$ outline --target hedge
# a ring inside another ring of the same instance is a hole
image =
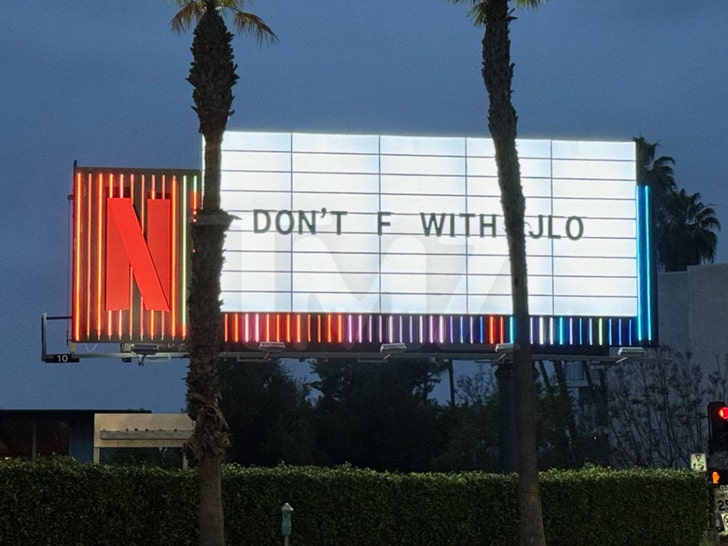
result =
[[[248,468],[225,466],[223,487],[227,537],[229,545],[281,545],[280,508],[286,501],[294,508],[292,546],[357,545],[517,545],[517,477],[474,472],[397,474],[359,469],[348,466],[333,468],[296,467]],[[19,545],[175,545],[196,544],[197,493],[195,471],[170,471],[152,467],[80,464],[64,457],[34,461],[0,461],[0,544]],[[708,526],[710,498],[705,476],[687,471],[644,469],[620,471],[594,467],[576,471],[550,471],[540,474],[547,542],[551,545],[697,545]]]

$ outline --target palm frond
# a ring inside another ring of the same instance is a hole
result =
[[[258,42],[277,42],[278,38],[269,26],[259,17],[251,13],[235,10],[233,22],[236,29],[241,32],[252,33]]]
[[[471,5],[468,11],[469,16],[473,21],[474,25],[479,26],[484,26],[486,22],[485,14],[486,6],[494,0],[447,0],[451,3],[456,4],[466,3]],[[544,4],[546,0],[512,0],[516,8],[526,8],[535,9]]]
[[[204,2],[186,0],[177,0],[177,4],[181,6],[180,10],[176,13],[171,22],[172,29],[176,32],[181,33],[186,30],[192,25],[193,21],[197,22],[204,12]]]
[[[181,33],[200,20],[205,11],[213,9],[218,11],[223,18],[226,13],[232,13],[234,26],[237,31],[253,34],[258,42],[277,42],[278,38],[269,26],[258,16],[242,10],[243,0],[175,0],[180,9],[171,20],[172,30]]]
[[[515,3],[517,8],[523,8],[536,9],[542,5],[546,0],[516,0]]]

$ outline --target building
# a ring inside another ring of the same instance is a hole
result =
[[[684,272],[660,273],[658,277],[658,294],[659,340],[661,346],[670,348],[682,354],[691,361],[700,363],[704,368],[726,362],[728,352],[728,263],[691,266]]]
[[[192,432],[193,424],[186,414],[156,414],[143,410],[116,411],[112,410],[0,410],[0,458],[18,458],[35,459],[40,456],[57,455],[67,455],[81,462],[99,462],[101,449],[161,447],[181,448]]]

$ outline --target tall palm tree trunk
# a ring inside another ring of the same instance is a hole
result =
[[[220,208],[220,171],[222,138],[232,106],[232,87],[236,80],[231,43],[232,36],[215,8],[214,3],[210,3],[195,29],[192,51],[193,62],[188,79],[194,88],[193,97],[204,139],[205,159],[203,205],[195,217],[191,228],[192,248],[189,301],[190,330],[188,337],[190,359],[187,380],[188,413],[195,423],[195,428],[188,444],[197,463],[200,501],[198,516],[199,520],[200,544],[207,546],[221,546],[225,545],[221,481],[221,468],[229,442],[227,435],[227,424],[219,406],[221,394],[217,362],[221,334],[220,283],[225,233],[230,223],[231,217]]]
[[[536,394],[530,340],[524,218],[525,214],[525,200],[521,185],[519,164],[515,141],[517,132],[517,116],[511,101],[513,68],[510,57],[509,23],[512,19],[507,0],[491,0],[484,4],[485,25],[486,29],[483,40],[483,77],[489,97],[488,123],[494,146],[510,258],[512,299],[516,331],[514,342],[516,346],[513,355],[513,378],[514,382],[518,449],[519,535],[521,544],[545,544],[541,506],[536,448]]]
[[[198,214],[192,229],[193,254],[191,261],[189,308],[190,317],[189,348],[189,368],[186,382],[188,387],[188,413],[196,424],[189,445],[197,464],[199,487],[199,517],[200,545],[224,545],[224,521],[221,484],[221,468],[228,445],[227,424],[219,406],[221,392],[217,364],[217,357],[221,327],[220,310],[220,274],[222,267],[222,250],[225,233],[229,221],[224,213],[211,214],[203,209]]]

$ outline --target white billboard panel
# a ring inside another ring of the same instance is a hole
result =
[[[375,314],[511,314],[508,257],[492,142],[484,138],[306,134],[294,133],[227,132],[223,143],[222,207],[236,217],[228,234],[222,283],[224,312],[327,312]],[[635,151],[634,142],[605,142],[522,140],[518,142],[524,191],[527,199],[526,224],[531,315],[633,317],[639,315],[637,200],[635,189]]]

